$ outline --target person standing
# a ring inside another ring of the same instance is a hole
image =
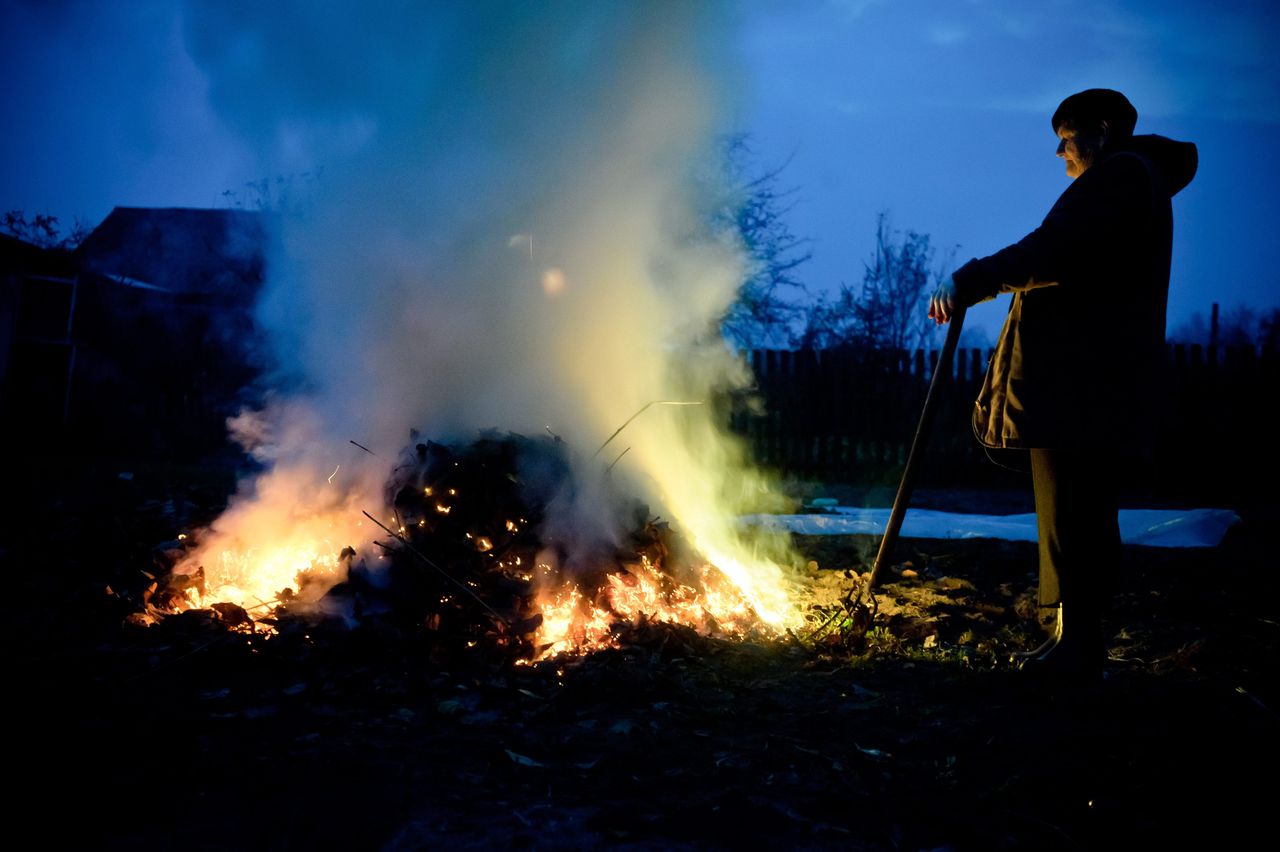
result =
[[[1012,292],[1013,298],[971,417],[975,436],[987,448],[1029,450],[1039,541],[1038,604],[1050,639],[1022,659],[1023,668],[1090,677],[1101,674],[1106,652],[1100,622],[1107,601],[1106,584],[1118,568],[1121,550],[1118,522],[1118,474],[1125,458],[1151,443],[1160,404],[1173,224],[1171,198],[1191,181],[1199,164],[1195,145],[1152,135],[1133,136],[1138,113],[1122,93],[1107,89],[1088,89],[1065,98],[1050,120],[1071,182],[1037,229],[991,256],[970,260],[939,286],[930,299],[929,316],[940,324],[949,322],[955,310]]]

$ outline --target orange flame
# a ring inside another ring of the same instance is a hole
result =
[[[567,653],[582,653],[618,646],[614,626],[621,622],[636,621],[642,617],[654,621],[686,625],[704,634],[739,635],[761,623],[745,596],[711,564],[702,565],[699,578],[703,591],[674,582],[644,557],[624,573],[610,574],[594,601],[588,601],[579,587],[567,582],[554,589],[545,590],[537,599],[544,621],[535,635],[535,643],[543,657]],[[544,574],[550,573],[549,566],[539,565]]]

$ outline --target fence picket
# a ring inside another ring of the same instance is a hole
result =
[[[754,374],[764,414],[738,411],[730,417],[730,428],[745,439],[756,462],[786,474],[828,481],[887,483],[898,475],[939,353],[935,350],[882,352],[839,350],[757,350],[743,353]],[[1161,434],[1148,469],[1148,485],[1157,492],[1235,493],[1259,448],[1269,445],[1269,419],[1260,413],[1268,388],[1280,387],[1280,362],[1269,349],[1260,352],[1253,347],[1205,347],[1178,343],[1167,346],[1169,396]],[[934,486],[959,483],[981,485],[1001,476],[971,434],[969,416],[993,349],[958,350],[951,386],[940,409],[923,481]]]

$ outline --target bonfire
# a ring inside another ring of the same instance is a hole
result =
[[[405,450],[389,474],[384,515],[365,512],[362,524],[371,541],[340,542],[325,537],[308,548],[292,545],[269,552],[200,548],[200,536],[162,548],[167,569],[144,593],[144,609],[129,618],[140,625],[183,611],[203,610],[231,629],[272,632],[282,623],[337,621],[349,626],[381,618],[459,653],[499,655],[517,664],[616,646],[622,637],[656,625],[681,625],[707,637],[767,636],[775,630],[759,616],[746,594],[645,503],[622,493],[612,484],[608,466],[587,467],[599,481],[583,482],[566,443],[553,436],[538,438],[493,433],[457,450],[436,442],[418,442]],[[584,528],[581,511],[567,524],[556,513],[583,503],[581,489],[590,487],[599,513],[596,529]],[[252,576],[256,569],[284,584],[267,598],[244,590],[263,583]]]

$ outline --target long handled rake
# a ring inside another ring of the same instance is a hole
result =
[[[931,378],[930,385],[889,519],[873,566],[866,578],[857,584],[844,598],[843,603],[855,631],[862,633],[869,628],[878,610],[874,589],[884,564],[889,560],[896,544],[915,484],[922,457],[930,437],[942,386],[951,375],[951,366],[958,343],[966,312],[965,307],[955,307],[943,348]]]

